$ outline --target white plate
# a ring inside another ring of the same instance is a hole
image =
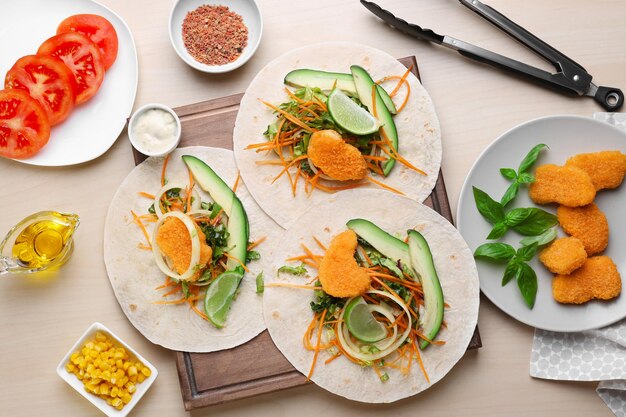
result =
[[[77,391],[105,414],[110,417],[124,417],[129,413],[140,400],[150,387],[157,377],[158,373],[157,369],[149,362],[107,328],[100,323],[96,322],[89,327],[66,354],[57,367],[57,374]],[[136,384],[136,391],[132,395],[132,400],[120,410],[108,405],[105,400],[97,396],[86,391],[83,383],[77,376],[68,372],[65,367],[73,353],[80,350],[88,341],[93,339],[98,331],[106,334],[114,340],[118,344],[125,348],[129,355],[134,361],[138,361],[150,369],[151,375],[142,382]]]
[[[498,201],[510,183],[499,174],[499,168],[508,167],[516,169],[523,158],[534,145],[541,143],[547,144],[551,149],[542,151],[535,167],[549,163],[563,165],[567,158],[576,154],[610,150],[626,151],[626,134],[606,123],[580,116],[551,116],[530,121],[512,129],[495,140],[479,157],[472,168],[462,188],[456,217],[459,230],[473,251],[484,242],[492,226],[477,212],[472,192],[472,186],[478,187]],[[609,302],[593,301],[579,306],[559,304],[552,297],[552,275],[536,258],[530,263],[538,276],[538,293],[533,310],[527,309],[515,281],[502,288],[501,281],[504,267],[483,261],[477,261],[481,291],[497,306],[512,317],[524,323],[541,329],[566,332],[581,331],[605,326],[626,317],[626,296],[622,295]],[[626,223],[623,216],[626,205],[626,193],[623,186],[615,190],[604,190],[598,193],[595,202],[606,215],[610,228],[609,246],[603,254],[612,257],[622,275],[626,274]],[[527,188],[523,187],[516,198],[509,208],[535,206],[528,196]],[[523,236],[509,230],[502,241],[517,248]],[[555,204],[541,207],[555,213]]]
[[[31,158],[17,160],[23,163],[42,166],[64,166],[77,164],[93,160],[107,151],[114,143],[122,131],[131,112],[137,87],[138,71],[137,56],[134,42],[131,32],[122,18],[104,6],[91,0],[20,0],[3,3],[0,19],[0,75],[4,80],[4,75],[20,57],[31,54],[35,54],[40,44],[56,34],[56,28],[65,18],[75,14],[84,13],[98,14],[109,20],[115,28],[119,43],[118,55],[114,64],[106,73],[102,84],[97,94],[89,101],[76,107],[67,120],[52,128],[50,140],[44,148]]]

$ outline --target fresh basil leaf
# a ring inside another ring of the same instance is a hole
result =
[[[520,274],[521,270],[521,263],[515,260],[511,260],[506,266],[503,277],[501,285],[504,286],[514,279]]]
[[[517,260],[518,259],[525,262],[530,261],[535,255],[538,249],[538,244],[535,242],[528,246],[523,246],[518,249],[515,256]]]
[[[557,237],[557,233],[556,228],[552,227],[554,228],[547,229],[547,230],[541,234],[536,236],[530,236],[525,238],[520,241],[520,245],[527,246],[537,242],[538,246],[544,246],[553,241]]]
[[[517,225],[524,221],[531,214],[530,209],[526,208],[516,208],[506,213],[505,218],[505,222],[507,226],[512,227]]]
[[[488,220],[491,224],[495,224],[504,218],[504,210],[502,204],[493,200],[488,194],[481,190],[476,187],[473,187],[473,192],[476,205],[478,210],[483,217]]]
[[[280,267],[278,270],[279,274],[281,272],[288,273],[294,275],[302,275],[306,274],[307,271],[304,263],[301,263],[301,265],[297,267],[293,267],[285,265]]]
[[[497,223],[496,223],[486,239],[491,240],[495,240],[501,238],[508,230],[508,226],[503,222],[499,222]]]
[[[513,180],[517,178],[517,174],[515,170],[511,168],[502,168],[501,167],[500,172],[504,178],[505,177],[506,179]]]
[[[521,173],[517,179],[517,182],[525,184],[529,184],[534,182],[535,181],[535,177],[531,174],[527,173]]]
[[[537,278],[535,271],[526,263],[521,263],[521,270],[517,277],[518,286],[527,305],[531,310],[533,307],[536,299],[537,289],[538,289]]]
[[[474,257],[488,260],[496,262],[506,262],[510,260],[514,256],[516,252],[514,248],[510,245],[503,243],[485,243],[477,248],[474,253]]]
[[[536,161],[538,157],[539,153],[543,148],[547,148],[547,145],[543,144],[539,144],[533,147],[522,161],[518,169],[519,174],[527,171]]]
[[[515,198],[519,190],[519,184],[516,180],[515,182],[511,183],[504,194],[500,201],[501,205],[505,206],[511,201]]]
[[[557,217],[553,214],[549,213],[544,210],[537,208],[529,208],[530,213],[526,219],[518,224],[512,227],[517,232],[523,235],[532,236],[540,235],[549,228],[556,225],[558,222]]]
[[[262,294],[264,291],[264,285],[263,272],[261,272],[257,275],[256,280],[256,293],[258,294]]]

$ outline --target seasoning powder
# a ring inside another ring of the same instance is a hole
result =
[[[191,56],[197,61],[209,65],[222,65],[230,63],[239,57],[248,42],[248,30],[240,15],[231,11],[226,6],[212,5],[203,5],[192,11],[187,13],[182,26],[182,35],[185,47]]]

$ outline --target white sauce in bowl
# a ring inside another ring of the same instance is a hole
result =
[[[134,142],[139,151],[148,154],[160,154],[168,152],[179,138],[179,128],[176,120],[172,114],[165,110],[158,108],[151,108],[138,114],[131,126],[131,134]]]

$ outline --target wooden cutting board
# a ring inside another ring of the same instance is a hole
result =
[[[306,378],[289,363],[275,346],[266,330],[258,336],[245,344],[232,349],[209,353],[176,352],[176,361],[185,409],[190,410],[307,384]],[[232,149],[232,134],[240,102],[244,94],[238,94],[180,107],[174,109],[180,118],[182,126],[182,135],[179,147],[200,145]],[[441,170],[435,188],[424,204],[432,208],[452,223],[452,215]],[[419,79],[419,74],[415,57],[406,57],[398,60],[408,68],[412,66],[412,71]],[[477,327],[467,349],[478,348],[482,346],[479,332]],[[136,164],[140,163],[147,157],[133,149]]]

